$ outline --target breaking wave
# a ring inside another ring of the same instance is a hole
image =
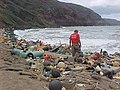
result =
[[[100,51],[100,49],[102,49],[108,51],[110,53],[116,52],[120,52],[120,39],[119,41],[120,37],[120,26],[89,26],[85,27],[81,26],[76,26],[78,27],[70,27],[56,28],[52,28],[36,29],[19,30],[15,30],[14,32],[17,36],[18,35],[17,39],[23,38],[29,40],[34,40],[32,41],[40,40],[44,41],[47,44],[56,45],[61,43],[65,43],[69,44],[69,36],[75,29],[79,30],[80,36],[81,36],[82,50],[85,51]]]

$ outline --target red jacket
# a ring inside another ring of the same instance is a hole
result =
[[[73,45],[74,44],[78,44],[80,39],[80,35],[78,33],[74,32],[74,33],[70,35],[70,39]]]

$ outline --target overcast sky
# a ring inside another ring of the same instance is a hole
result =
[[[78,4],[89,8],[93,10],[99,14],[104,18],[110,18],[120,20],[120,0],[57,0],[60,1],[65,2]]]

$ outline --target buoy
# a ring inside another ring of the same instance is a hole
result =
[[[58,80],[54,80],[50,82],[49,86],[49,90],[62,90],[62,83]]]
[[[51,74],[52,74],[53,79],[54,78],[56,78],[60,77],[60,71],[56,69],[53,69]]]

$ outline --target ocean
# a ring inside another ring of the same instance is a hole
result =
[[[47,44],[55,45],[59,45],[60,43],[64,43],[69,44],[69,39],[70,33],[71,35],[76,28],[79,32],[81,39],[82,47],[82,51],[84,52],[88,51],[93,52],[97,52],[95,51],[99,52],[102,49],[108,52],[109,53],[120,52],[120,26],[72,26],[70,27],[53,28],[45,28],[33,29],[19,30],[15,30],[14,33],[18,36],[15,36],[19,39],[21,39],[22,38],[31,41],[29,40],[37,41],[35,40],[40,40]]]

